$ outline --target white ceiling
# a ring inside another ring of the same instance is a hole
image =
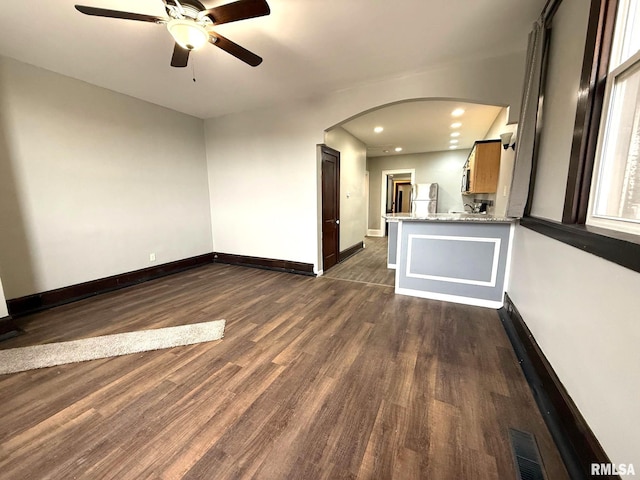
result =
[[[219,33],[263,57],[262,65],[252,68],[210,44],[191,55],[189,67],[181,69],[169,67],[174,42],[164,26],[150,23],[86,16],[74,10],[74,3],[110,9],[165,16],[162,0],[30,0],[4,5],[0,17],[0,54],[202,118],[208,118],[278,103],[292,98],[316,96],[372,80],[474,57],[486,58],[525,49],[528,30],[544,5],[544,0],[269,0],[272,15],[218,26]],[[202,0],[206,7],[222,5],[228,1]],[[192,64],[198,81],[192,82]]]
[[[367,156],[372,157],[448,150],[451,146],[461,149],[470,149],[476,140],[484,139],[490,127],[503,107],[451,101],[425,100],[399,103],[374,110],[342,124],[343,128],[367,145]],[[465,112],[459,117],[453,117],[452,112],[459,108]],[[373,130],[378,126],[385,128],[379,134]],[[456,122],[463,124],[455,129],[450,126]],[[396,147],[402,148],[401,152],[394,151]],[[458,141],[452,146],[452,140]],[[452,133],[460,136],[452,137]]]

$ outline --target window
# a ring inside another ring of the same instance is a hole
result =
[[[631,233],[640,234],[640,3],[636,0],[623,0],[618,4],[613,41],[606,83],[602,119],[598,138],[594,172],[586,224]]]
[[[566,81],[561,77],[547,76],[547,67],[549,46],[558,35],[553,35],[553,19],[564,0],[549,0],[541,15],[542,29],[539,55],[541,68],[534,80],[540,77],[539,96],[535,90],[529,102],[533,110],[532,121],[523,121],[518,131],[531,130],[531,135],[522,138],[530,140],[531,154],[527,203],[519,225],[640,273],[640,18],[640,0],[590,0],[589,14],[582,65],[578,90],[576,111],[562,218],[560,222],[531,215],[531,199],[534,194],[541,127],[544,121],[544,97],[548,82]],[[528,168],[525,161],[520,172],[525,181]],[[518,156],[523,149],[520,141]]]

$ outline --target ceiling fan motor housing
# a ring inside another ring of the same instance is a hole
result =
[[[200,12],[206,9],[199,1],[195,0],[184,0],[182,1],[178,0],[178,4],[176,6],[176,2],[167,1],[167,11],[172,18],[181,18],[186,17],[195,20]],[[205,19],[210,20],[207,16]]]
[[[167,12],[172,19],[167,25],[169,31],[180,46],[185,49],[190,51],[200,48],[209,40],[209,35],[205,28],[212,25],[211,19],[206,16],[199,18],[199,13],[205,9],[197,0],[190,0],[186,1],[174,0],[174,5],[167,3],[166,6]]]

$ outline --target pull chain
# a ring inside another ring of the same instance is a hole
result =
[[[192,79],[194,83],[196,82],[195,69],[195,58],[192,58],[191,64],[192,66]]]

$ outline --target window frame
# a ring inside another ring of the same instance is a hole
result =
[[[625,60],[621,62],[614,68],[610,65],[606,80],[606,85],[603,103],[603,114],[600,120],[598,148],[594,162],[594,173],[592,177],[591,192],[585,223],[592,226],[628,232],[640,236],[640,220],[598,214],[594,213],[598,202],[598,190],[602,182],[600,176],[602,167],[605,162],[604,153],[608,148],[609,139],[603,134],[613,127],[610,123],[615,117],[610,109],[615,108],[614,99],[619,80],[629,74],[636,75],[636,79],[640,73],[640,50]],[[616,53],[612,51],[612,55],[620,55],[620,52]],[[613,49],[617,46],[613,44]]]
[[[536,135],[527,203],[520,225],[640,273],[640,235],[588,225],[586,225],[600,126],[604,103],[609,61],[612,49],[613,37],[618,0],[591,0],[585,47],[581,72],[563,211],[561,223],[530,215],[534,190],[540,139],[544,116],[544,96],[551,35],[546,35],[547,43],[544,47],[542,61],[542,76],[536,123]],[[549,0],[543,13],[547,30],[553,30],[553,18],[563,0]]]

